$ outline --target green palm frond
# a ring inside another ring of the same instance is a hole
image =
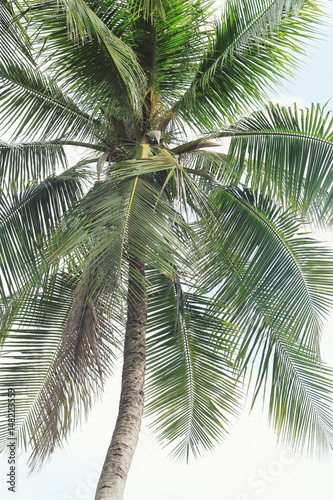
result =
[[[255,112],[248,118],[242,120],[231,129],[228,134],[232,137],[229,153],[230,163],[234,162],[231,168],[235,175],[234,179],[240,178],[245,171],[247,178],[246,182],[255,189],[260,186],[262,191],[278,198],[286,204],[298,205],[299,210],[305,213],[309,210],[320,219],[325,213],[331,214],[333,177],[332,171],[333,159],[333,114],[318,105],[313,105],[305,110],[299,109],[295,106],[287,108],[271,104],[262,111]]]
[[[63,144],[59,141],[24,143],[11,144],[0,141],[0,175],[3,186],[9,180],[10,184],[25,185],[32,179],[44,178],[56,172],[57,168],[61,167],[61,171],[67,169],[67,159],[63,148]]]
[[[255,197],[250,191],[222,190],[215,197],[215,202],[219,209],[220,218],[211,227],[210,238],[213,242],[211,264],[214,270],[206,274],[204,282],[212,288],[217,299],[231,308],[229,319],[243,332],[240,347],[240,358],[244,367],[249,367],[252,359],[260,359],[259,367],[253,369],[257,374],[254,399],[258,396],[260,388],[267,385],[273,360],[280,364],[275,364],[275,369],[280,371],[280,377],[286,375],[281,384],[280,402],[271,401],[274,421],[282,437],[297,436],[291,441],[296,445],[303,441],[297,434],[302,425],[315,430],[313,435],[330,437],[326,444],[330,445],[331,428],[326,433],[327,417],[323,427],[318,404],[319,382],[313,390],[314,381],[305,376],[313,370],[308,368],[316,366],[320,379],[319,341],[323,317],[329,309],[332,295],[332,252],[328,251],[305,235],[299,234],[300,225],[292,214],[276,207],[263,196]],[[323,369],[323,376],[326,381],[321,393],[323,414],[329,415],[329,407],[325,402],[328,380]],[[293,416],[292,397],[287,390],[288,384],[298,408],[297,414]],[[299,387],[307,402],[303,407]],[[305,411],[308,403],[311,407],[309,414]],[[278,396],[273,387],[272,395]],[[304,370],[300,368],[302,362]]]
[[[222,124],[224,119],[234,120],[235,116],[263,98],[267,88],[286,75],[295,65],[297,52],[301,51],[303,44],[314,32],[314,20],[318,20],[319,11],[311,2],[300,0],[256,0],[252,2],[235,0],[230,0],[224,3],[222,18],[215,26],[215,35],[190,87],[173,109],[188,124],[201,131],[211,129]]]
[[[179,98],[190,85],[202,55],[208,44],[208,38],[203,28],[208,23],[210,2],[192,2],[188,1],[180,3],[176,0],[163,0],[162,4],[168,13],[165,17],[157,14],[149,19],[144,14],[135,21],[135,34],[129,40],[134,46],[141,65],[148,76],[148,84],[160,98],[161,104],[165,107],[164,112]]]
[[[99,106],[104,106],[107,100],[125,100],[124,105],[130,106],[132,115],[137,111],[142,99],[142,87],[144,83],[144,76],[133,50],[118,37],[104,23],[91,8],[88,2],[81,0],[62,0],[58,1],[41,2],[41,8],[32,9],[29,16],[37,26],[38,33],[49,38],[49,42],[42,52],[42,59],[52,60],[49,70],[54,71],[58,78],[63,81],[67,90],[74,94],[78,101],[83,94],[86,102],[90,100],[90,105],[95,112],[98,105],[98,96],[101,101]],[[95,61],[93,71],[88,70],[91,60]],[[119,19],[119,13],[115,12],[115,17]]]
[[[19,14],[24,10],[18,2],[13,2],[5,0],[2,0],[0,7],[0,28],[1,46],[0,50],[2,62],[5,64],[14,59],[15,58],[17,62],[22,61],[22,58],[27,59],[31,62],[33,62],[30,50],[29,38],[25,29],[18,19]]]
[[[92,302],[82,295],[72,277],[63,272],[53,273],[42,276],[36,288],[32,287],[20,291],[12,301],[14,311],[7,315],[4,307],[2,319],[2,331],[6,333],[6,341],[1,352],[1,369],[0,400],[4,399],[9,386],[16,391],[16,412],[18,437],[23,447],[33,446],[33,453],[31,459],[33,468],[48,457],[56,445],[61,445],[68,433],[89,410],[94,397],[100,394],[106,376],[112,368],[115,351],[112,346],[117,345],[117,325],[112,328],[101,297],[99,301]],[[5,418],[1,418],[0,438],[2,447],[6,438]]]
[[[54,277],[50,276],[52,283],[39,279],[37,290],[29,285],[25,297],[22,290],[18,299],[19,309],[8,314],[4,305],[4,317],[10,326],[3,325],[3,331],[8,329],[5,346],[10,346],[16,328],[27,330],[25,314],[32,315],[30,324],[36,324],[37,318],[44,319],[41,308],[49,306],[51,312],[54,308],[54,302],[64,295],[63,315],[56,311],[59,327],[53,357],[46,361],[47,373],[40,380],[43,384],[38,390],[38,397],[22,421],[26,441],[33,445],[32,465],[35,466],[42,462],[63,439],[76,422],[80,411],[90,406],[91,399],[87,396],[106,372],[107,351],[102,351],[102,361],[98,363],[100,328],[108,328],[108,318],[115,322],[115,328],[123,321],[119,303],[124,283],[127,278],[128,260],[130,256],[145,257],[146,261],[169,275],[175,276],[174,266],[184,262],[185,247],[181,247],[185,225],[163,193],[154,190],[145,177],[166,168],[169,157],[156,158],[155,166],[143,159],[138,161],[141,175],[137,176],[138,166],[134,164],[136,171],[130,173],[124,168],[117,171],[95,186],[82,201],[78,209],[68,213],[59,228],[63,237],[57,239],[57,235],[50,241],[52,262],[63,262],[70,272],[66,281],[57,287],[52,285]],[[72,240],[68,241],[67,227],[72,226],[73,222],[78,221],[76,231],[71,227],[70,236]],[[77,255],[79,250],[88,252],[78,262]],[[171,231],[169,224],[179,225],[181,229]],[[75,280],[79,267],[83,269],[79,281]],[[70,241],[74,248],[72,265]],[[92,375],[87,378],[86,370],[91,370]],[[36,300],[35,314],[31,309]],[[111,330],[105,335],[110,341]],[[130,169],[134,162],[129,162]],[[80,246],[77,238],[81,238]]]
[[[103,283],[103,288],[109,286],[107,276],[114,273],[120,277],[121,269],[126,263],[130,254],[165,273],[170,276],[174,274],[174,267],[184,267],[186,260],[185,256],[186,250],[183,234],[190,231],[189,227],[172,205],[168,198],[162,183],[156,186],[151,182],[150,177],[171,168],[177,169],[170,156],[162,154],[149,158],[141,159],[120,163],[104,181],[98,182],[81,203],[75,216],[76,220],[81,220],[88,238],[93,242],[91,251],[87,258],[86,265],[93,262],[93,267],[98,266],[100,270],[98,275],[95,279],[97,289]],[[70,248],[70,240],[64,242],[64,246]],[[172,172],[169,178],[171,183]]]
[[[16,138],[21,136],[28,137],[38,137],[40,141],[52,136],[61,137],[65,134],[67,138],[73,137],[91,137],[100,126],[99,122],[93,119],[76,105],[70,98],[63,94],[55,82],[32,66],[18,65],[12,61],[5,66],[0,59],[0,80],[1,84],[0,97],[2,111],[0,125]],[[16,120],[19,115],[22,120]]]
[[[141,17],[146,20],[153,20],[157,13],[162,19],[165,19],[165,8],[163,0],[129,0],[129,7],[135,19]]]
[[[236,336],[236,332],[232,325],[210,310],[211,300],[194,292],[187,291],[188,285],[176,280],[169,280],[155,273],[147,273],[151,288],[148,299],[148,331],[147,350],[148,370],[147,395],[149,402],[147,406],[148,415],[153,417],[153,427],[158,433],[159,439],[165,444],[173,443],[174,447],[173,454],[179,458],[191,454],[198,455],[202,449],[211,449],[214,443],[225,437],[228,428],[230,416],[237,414],[241,397],[237,382],[237,370],[233,362]]]
[[[216,236],[224,235],[223,239],[217,239],[215,252],[217,266],[222,266],[220,276],[228,277],[229,284],[220,290],[232,303],[242,302],[252,304],[252,299],[271,314],[279,322],[281,331],[289,331],[294,337],[307,343],[315,352],[318,347],[318,333],[321,327],[321,317],[328,311],[330,304],[330,297],[333,292],[330,278],[332,253],[300,231],[300,223],[292,212],[285,212],[261,194],[256,196],[250,191],[233,190],[220,188],[214,196],[214,202],[219,208],[218,214],[210,228],[210,238],[216,231]],[[212,289],[217,285],[220,278],[212,276],[210,280]],[[255,324],[259,317],[254,315],[252,320]]]
[[[332,450],[333,445],[332,412],[332,388],[333,370],[323,363],[314,362],[314,353],[302,349],[302,355],[300,355],[300,347],[280,338],[275,344],[271,352],[269,352],[270,360],[262,359],[263,363],[267,361],[272,371],[271,386],[269,400],[269,408],[271,424],[281,441],[291,444],[295,450],[300,449],[315,450],[317,455],[323,455]]]
[[[81,181],[80,176],[74,168],[60,175],[52,177],[39,184],[27,187],[23,192],[8,194],[2,192],[0,198],[0,237],[2,242],[0,251],[1,293],[2,297],[7,297],[8,291],[12,293],[20,289],[23,282],[33,280],[36,273],[38,274],[43,263],[44,246],[47,239],[47,233],[59,220],[72,204],[76,202],[81,195]]]

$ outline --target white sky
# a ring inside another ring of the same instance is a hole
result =
[[[208,453],[202,458],[188,465],[168,460],[166,452],[160,449],[149,429],[144,422],[138,447],[129,476],[124,500],[313,500],[327,500],[333,489],[332,460],[320,462],[292,455],[277,443],[259,407],[250,417],[245,416],[236,423],[226,443],[219,445],[214,452]],[[96,485],[102,463],[104,459],[114,425],[118,403],[119,376],[109,384],[102,403],[98,403],[82,430],[73,434],[64,450],[58,450],[51,461],[45,465],[41,472],[28,477],[24,456],[19,457],[17,490],[15,494],[7,491],[6,480],[8,465],[4,454],[0,459],[0,500],[93,500]],[[328,26],[323,29],[324,40],[315,44],[303,69],[298,72],[297,81],[281,90],[277,102],[288,105],[296,100],[299,105],[308,105],[312,102],[324,103],[333,97],[333,22],[327,18]],[[323,358],[333,365],[333,321],[328,321],[323,339]],[[333,17],[333,3],[328,8]]]

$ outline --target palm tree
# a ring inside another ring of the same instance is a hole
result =
[[[309,0],[228,0],[214,18],[211,2],[204,0],[45,0],[0,0],[1,127],[11,140],[0,142],[1,190],[0,206],[1,322],[2,358],[0,386],[1,440],[7,440],[7,388],[16,391],[16,426],[21,445],[32,447],[31,467],[39,466],[66,437],[102,390],[119,349],[123,349],[123,377],[118,418],[97,489],[96,500],[121,499],[138,436],[143,412],[147,348],[146,408],[162,441],[173,443],[176,457],[210,448],[223,437],[233,416],[241,409],[244,380],[253,377],[252,403],[267,393],[270,418],[278,436],[295,446],[323,451],[333,446],[331,370],[320,361],[319,340],[323,316],[328,310],[332,294],[332,254],[308,235],[307,222],[329,223],[332,216],[333,119],[330,113],[317,104],[306,110],[264,104],[267,90],[295,67],[297,55],[314,32],[321,12]],[[85,152],[74,166],[68,163],[65,146],[79,146]],[[228,154],[217,147],[224,138],[231,139]]]

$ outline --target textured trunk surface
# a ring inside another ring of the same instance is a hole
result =
[[[97,488],[95,500],[122,500],[128,473],[138,440],[144,404],[144,386],[146,355],[145,339],[146,335],[147,309],[147,298],[144,280],[144,264],[137,259],[133,258],[130,263],[130,269],[128,299],[128,308],[124,350],[124,358],[122,378],[122,385],[118,416],[115,428],[105,461]]]

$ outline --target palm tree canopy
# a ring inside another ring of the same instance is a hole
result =
[[[173,442],[175,455],[182,456],[208,449],[227,432],[231,418],[240,411],[244,380],[253,377],[252,402],[266,393],[271,422],[279,437],[298,447],[330,449],[333,443],[332,396],[332,370],[320,361],[319,335],[333,295],[333,254],[310,236],[307,221],[328,222],[332,219],[333,125],[331,113],[317,104],[306,110],[265,104],[270,88],[292,71],[304,46],[315,34],[320,11],[310,0],[228,0],[214,13],[212,2],[204,0],[1,0],[0,7],[0,128],[5,132],[0,144],[1,323],[0,436],[3,444],[8,436],[5,420],[8,387],[15,388],[20,443],[33,446],[32,465],[38,464],[60,445],[102,389],[122,342],[129,262],[133,257],[145,262],[148,297],[148,349],[147,410],[162,442]],[[75,165],[68,163],[67,146],[80,146],[85,153]],[[230,138],[230,151],[221,153],[219,139]]]

